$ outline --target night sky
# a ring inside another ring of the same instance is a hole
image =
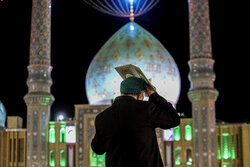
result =
[[[81,0],[52,0],[51,64],[53,67],[52,74],[53,84],[51,91],[55,98],[51,111],[51,119],[54,119],[55,113],[60,112],[66,112],[70,118],[74,116],[74,104],[88,104],[85,92],[85,76],[89,65],[94,56],[106,41],[118,30],[130,20],[127,18],[120,18],[104,14],[90,7]],[[244,14],[245,10],[241,10],[243,4],[235,3],[231,0],[226,1],[210,0],[210,11],[212,42],[213,58],[215,62],[214,70],[216,74],[215,88],[219,91],[219,96],[216,102],[216,115],[217,119],[227,122],[245,122],[250,121],[250,111],[248,107],[248,96],[244,96],[248,90],[247,83],[248,72],[246,64],[249,53],[243,45],[246,38],[245,29],[247,22],[247,16]],[[29,61],[29,51],[30,29],[32,0],[2,0],[0,4],[0,78],[0,99],[5,106],[8,116],[13,115],[18,115],[24,118],[24,128],[26,125],[26,106],[23,98],[28,91],[26,80],[28,76],[27,68]],[[188,65],[189,53],[188,4],[186,0],[161,0],[154,8],[145,15],[135,18],[136,22],[154,35],[165,47],[176,61],[180,71],[182,88],[177,108],[177,112],[184,112],[187,117],[191,117],[191,104],[186,96],[190,85],[188,78],[189,69]]]

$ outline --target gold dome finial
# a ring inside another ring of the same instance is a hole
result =
[[[133,1],[135,0],[129,0],[130,2],[130,21],[133,22],[134,20],[134,12]]]

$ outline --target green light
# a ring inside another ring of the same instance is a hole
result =
[[[176,148],[175,151],[175,165],[180,165],[181,163],[180,150],[180,148]]]
[[[49,165],[51,166],[55,166],[55,154],[53,150],[52,149],[49,153]]]
[[[50,97],[44,97],[43,99],[42,97],[42,102],[39,104],[42,105],[47,106],[49,103],[51,99]]]
[[[192,139],[192,127],[190,125],[186,125],[185,128],[185,140],[187,141],[191,141]]]
[[[60,166],[66,166],[65,153],[64,149],[63,151],[62,149],[60,152]]]
[[[232,133],[231,137],[232,135],[232,159],[235,159],[236,158],[235,151],[235,146],[234,135]]]
[[[220,135],[217,135],[217,157],[220,161],[221,157],[221,144]]]
[[[189,161],[185,164],[190,165],[192,165],[192,163],[193,162]]]
[[[229,162],[223,162],[223,163],[222,167],[231,167],[231,163]]]
[[[65,141],[65,127],[64,126],[62,127],[61,125],[60,132],[60,143],[64,143]]]
[[[91,148],[90,149],[90,155],[89,153],[90,157],[89,156],[90,160],[90,167],[105,167],[105,157],[106,153],[102,154],[103,155],[98,155],[93,152]]]
[[[174,140],[176,141],[180,141],[181,137],[180,132],[180,127],[178,126],[174,128]]]
[[[56,140],[55,133],[56,135],[55,131],[55,127],[51,125],[49,131],[49,142],[51,143],[55,143]]]
[[[231,157],[230,150],[230,145],[229,140],[230,138],[229,133],[224,133],[222,134],[223,142],[223,158],[225,159],[229,159]]]
[[[181,164],[180,159],[176,159],[175,161],[175,165],[180,165]]]

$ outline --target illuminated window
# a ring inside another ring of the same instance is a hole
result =
[[[65,126],[62,126],[60,129],[60,143],[64,143],[65,141]]]
[[[60,166],[66,166],[65,153],[64,149],[63,151],[62,149],[60,152]]]
[[[174,128],[174,140],[176,141],[180,141],[181,137],[180,131],[180,127],[178,126]]]
[[[56,139],[55,127],[54,126],[50,126],[49,133],[49,142],[51,143],[55,143]]]
[[[51,99],[50,97],[45,97],[43,98],[42,99],[42,103],[41,101],[40,105],[47,106],[49,103]]]
[[[185,128],[185,140],[187,141],[191,141],[192,139],[192,127],[190,125],[186,125]]]
[[[221,157],[221,142],[220,135],[217,135],[217,157],[220,161]]]
[[[232,167],[230,162],[223,162],[223,163],[222,167]]]
[[[106,153],[102,154],[103,155],[98,155],[93,152],[91,148],[90,149],[90,155],[89,153],[90,157],[89,156],[90,160],[90,167],[105,167],[105,157]]]
[[[49,153],[49,165],[51,166],[55,166],[55,154],[53,150],[52,149]]]
[[[229,142],[230,138],[229,133],[224,133],[222,134],[223,146],[223,159],[229,159],[231,157],[230,148],[230,140]]]
[[[235,151],[235,144],[234,135],[233,134],[231,135],[232,139],[231,137],[232,141],[231,139],[232,147],[232,159],[235,159],[236,158]]]
[[[186,164],[188,165],[192,165],[192,151],[189,147],[186,151]]]
[[[180,165],[181,163],[181,157],[180,152],[181,154],[181,149],[179,147],[175,149],[175,165]]]

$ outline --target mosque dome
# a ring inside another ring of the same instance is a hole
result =
[[[6,115],[6,111],[4,106],[2,102],[0,100],[0,129],[5,128]]]
[[[138,66],[144,73],[146,77],[151,78],[153,84],[156,88],[158,93],[173,104],[177,104],[181,87],[180,82],[180,76],[178,68],[173,58],[160,42],[149,32],[134,22],[129,22],[119,30],[106,42],[93,59],[88,69],[85,82],[87,95],[88,100],[90,104],[109,104],[115,97],[120,95],[120,83],[122,79],[116,71],[114,67],[127,64],[132,64]]]

